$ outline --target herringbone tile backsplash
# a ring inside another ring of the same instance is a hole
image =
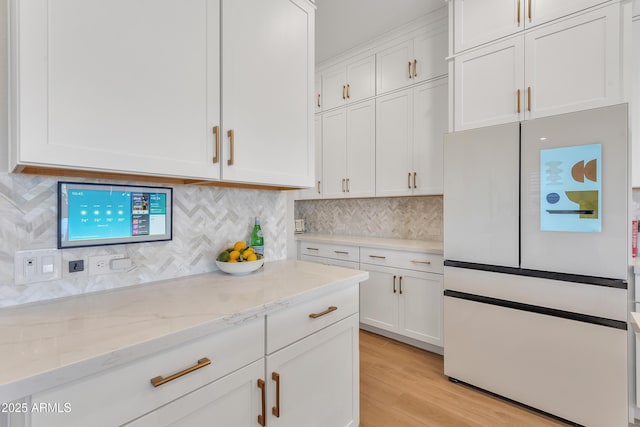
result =
[[[0,307],[116,288],[216,270],[215,259],[218,252],[237,240],[248,240],[255,216],[260,216],[265,237],[265,258],[270,261],[286,258],[286,196],[283,192],[179,185],[174,187],[173,241],[71,249],[62,250],[63,275],[61,280],[18,286],[14,285],[14,251],[56,247],[57,179],[50,177],[0,173]],[[88,257],[103,254],[123,254],[132,259],[133,265],[126,273],[91,276],[84,272],[70,274],[65,271],[69,260],[84,259],[86,266]]]
[[[307,232],[313,232],[331,234],[342,234],[388,238],[398,238],[414,240],[428,240],[443,241],[443,201],[442,196],[422,196],[415,197],[324,200],[304,200],[295,202],[295,219],[305,219],[305,227]]]

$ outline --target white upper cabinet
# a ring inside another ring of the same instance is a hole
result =
[[[135,174],[284,186],[313,186],[313,130],[314,6],[306,0],[274,0],[267,3],[259,0],[206,0],[142,0],[138,2],[94,0],[79,1],[10,0],[11,133],[10,140],[10,166],[13,172],[41,167]],[[224,55],[221,62],[221,36]]]
[[[354,102],[375,96],[375,55],[370,55],[361,59],[357,59],[322,72],[322,96],[321,109],[326,110],[341,106],[351,102]]]
[[[520,37],[513,37],[457,56],[454,61],[454,92],[455,130],[461,130],[517,121],[523,118],[524,108],[524,53],[524,39]]]
[[[402,41],[392,46],[379,51],[376,55],[376,84],[377,94],[381,94],[447,74],[447,67],[446,60],[448,43],[447,38],[447,32],[445,27],[435,26],[432,30],[421,32],[410,39]]]
[[[187,177],[219,178],[220,169],[216,161],[214,127],[220,126],[219,101],[219,0],[205,0],[186,2],[176,0],[149,0],[132,3],[124,0],[48,1],[26,1],[14,0],[10,2],[11,24],[11,96],[12,116],[10,146],[12,171],[25,166],[37,166]]]
[[[448,92],[446,78],[378,98],[376,110],[376,196],[390,196],[436,194],[442,194],[442,151],[443,137],[447,127],[447,102]]]
[[[453,4],[454,10],[454,52],[459,52],[491,41],[516,32],[524,27],[523,22],[523,0],[454,0]]]
[[[222,137],[223,179],[228,181],[291,186],[314,186],[313,136],[313,105],[309,101],[314,95],[313,59],[314,55],[314,7],[305,0],[222,0]]]
[[[517,32],[585,9],[605,2],[608,0],[454,0],[454,51],[459,52],[513,34]]]
[[[612,6],[580,15],[573,18],[537,28],[525,34],[525,83],[527,95],[526,119],[615,104],[622,101],[622,81],[620,11],[618,4]]]
[[[365,197],[375,196],[375,101],[370,100],[347,107],[324,113],[322,120],[323,153],[322,168],[323,183],[322,194],[324,198]]]
[[[621,6],[617,2],[608,6],[581,13],[543,25],[506,39],[464,52],[454,57],[454,129],[460,130],[552,115],[609,105],[624,102],[621,39],[625,31],[621,25]]]
[[[636,188],[640,187],[640,18],[634,18],[632,25],[633,38],[632,47],[633,50],[632,55],[633,64],[632,65],[632,85],[631,114],[632,155],[632,186]]]

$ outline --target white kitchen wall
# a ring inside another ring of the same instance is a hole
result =
[[[322,200],[304,200],[295,202],[295,219],[304,219],[307,232],[391,238],[398,238],[416,240],[428,240],[443,241],[443,201],[442,196],[422,196],[413,197]]]
[[[285,259],[287,254],[286,196],[285,192],[181,185],[174,186],[174,210],[173,229],[174,237],[172,241],[83,248],[62,250],[63,275],[61,280],[25,285],[14,285],[13,264],[15,251],[56,247],[57,235],[57,178],[41,176],[0,173],[0,307],[8,306],[117,288],[217,270],[215,259],[219,251],[238,240],[248,240],[255,216],[260,216],[265,237],[265,257],[267,261]],[[91,276],[87,272],[67,273],[69,260],[84,259],[87,268],[89,255],[123,254],[133,260],[133,266],[125,273]],[[82,181],[82,179],[61,179],[71,181]]]

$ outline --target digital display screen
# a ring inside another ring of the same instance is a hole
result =
[[[602,149],[601,144],[589,144],[541,150],[540,155],[540,207],[540,230],[545,231],[596,232],[602,232]]]
[[[76,247],[156,241],[172,240],[172,189],[167,187],[153,187],[88,183],[58,182],[58,248]]]

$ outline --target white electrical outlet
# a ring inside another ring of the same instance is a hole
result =
[[[17,251],[14,255],[14,282],[18,285],[61,279],[61,252],[55,249],[38,249],[40,250]]]
[[[118,271],[111,268],[111,260],[124,258],[124,254],[118,254],[114,255],[113,254],[109,255],[89,256],[89,275],[94,275],[109,274]]]

